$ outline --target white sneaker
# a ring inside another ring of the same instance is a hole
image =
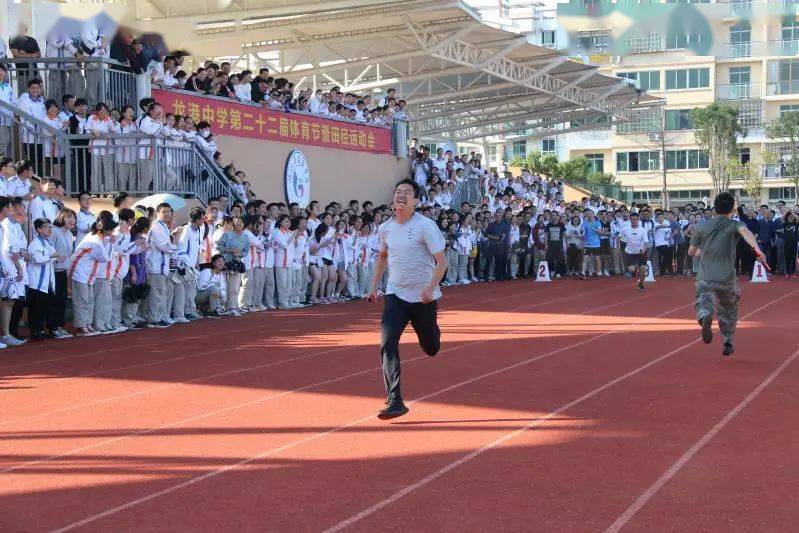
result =
[[[460,282],[461,285],[467,285],[471,283],[470,280],[466,279],[465,279]]]
[[[171,325],[175,324],[175,320],[170,317],[168,317],[163,320],[163,321],[169,325]]]
[[[130,329],[125,326],[120,324],[120,325],[116,327],[113,331],[115,333],[121,333],[129,330],[127,329]]]
[[[4,349],[7,348],[7,345],[0,342],[0,349]]]
[[[235,309],[232,309],[227,311],[227,313],[231,316],[237,317],[241,316],[241,313],[239,311]]]
[[[174,323],[185,324],[185,323],[189,323],[190,321],[184,317],[177,317],[173,319],[172,319]]]
[[[56,331],[52,332],[52,335],[54,339],[61,339],[72,338],[73,336],[74,335],[70,334],[62,328],[58,328]]]
[[[26,343],[28,341],[19,339],[10,335],[0,338],[0,342],[6,345],[11,347],[20,346]]]

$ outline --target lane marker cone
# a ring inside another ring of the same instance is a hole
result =
[[[651,260],[647,260],[647,275],[644,281],[647,282],[654,282],[656,281],[653,274],[653,269]]]
[[[753,274],[750,283],[766,283],[769,281],[767,276],[766,269],[763,264],[759,262],[755,262],[753,270]]]
[[[539,265],[537,273],[536,282],[551,282],[550,275],[547,261],[541,261]]]

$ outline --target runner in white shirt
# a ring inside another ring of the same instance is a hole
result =
[[[630,215],[630,226],[623,229],[619,236],[622,240],[626,242],[625,255],[626,264],[629,272],[633,273],[637,273],[638,287],[641,290],[645,290],[644,281],[647,275],[647,254],[649,239],[649,232],[641,226],[638,214],[634,213]]]
[[[389,277],[382,320],[381,352],[384,380],[387,392],[387,406],[377,415],[381,419],[389,419],[404,415],[409,411],[402,400],[400,376],[399,340],[409,321],[416,333],[423,351],[433,357],[440,350],[440,330],[437,323],[437,299],[441,297],[439,285],[447,270],[447,264],[444,254],[445,240],[435,223],[414,211],[421,192],[414,181],[405,179],[396,186],[393,199],[394,216],[379,227],[380,251],[368,299],[372,301],[377,297],[379,281],[388,265]]]

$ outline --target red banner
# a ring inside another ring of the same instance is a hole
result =
[[[206,121],[211,124],[213,135],[226,135],[332,148],[386,154],[392,153],[391,133],[389,129],[333,120],[300,113],[289,113],[270,110],[261,106],[242,104],[235,101],[197,96],[181,92],[152,89],[152,97],[164,107],[165,112],[192,117],[195,122]]]

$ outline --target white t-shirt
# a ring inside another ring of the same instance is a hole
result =
[[[669,223],[664,221],[662,225],[656,223],[654,230],[654,242],[655,246],[667,246],[671,244],[671,229]]]
[[[634,228],[631,226],[623,229],[620,235],[621,239],[627,243],[625,250],[626,254],[639,254],[644,252],[648,246],[648,231],[640,225]]]
[[[393,216],[379,227],[379,250],[388,252],[388,281],[386,293],[394,295],[408,302],[420,302],[422,291],[432,278],[435,266],[434,254],[441,252],[445,249],[445,240],[435,222],[418,213],[414,213],[410,220],[400,225]],[[436,287],[433,298],[437,299],[441,297],[440,289]]]

